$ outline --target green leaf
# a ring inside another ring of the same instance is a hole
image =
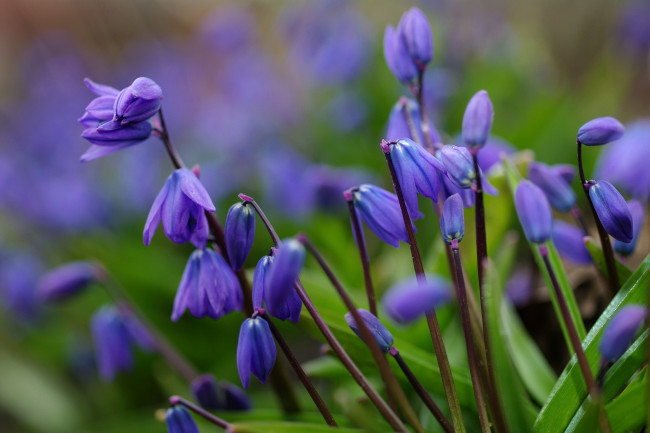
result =
[[[598,269],[605,275],[607,275],[607,266],[601,246],[595,243],[591,237],[587,237],[585,244],[587,249]],[[632,274],[632,270],[619,260],[615,259],[616,266],[619,278],[619,281],[626,281]]]

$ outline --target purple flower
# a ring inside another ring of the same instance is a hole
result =
[[[266,302],[267,306],[277,314],[286,315],[292,319],[298,320],[300,309],[295,308],[294,302],[290,297],[294,291],[295,283],[303,266],[306,254],[304,246],[296,239],[291,238],[283,241],[279,246],[272,261],[270,263],[270,269],[265,269],[259,278],[263,281],[263,296]],[[259,271],[262,271],[263,264]]]
[[[115,100],[113,122],[119,123],[123,126],[127,124],[141,122],[147,120],[156,114],[160,108],[163,95],[160,86],[150,79],[145,77],[138,77],[131,85],[120,91]]]
[[[537,162],[531,162],[529,166],[528,176],[532,182],[544,191],[552,207],[561,212],[567,212],[571,210],[576,203],[576,197],[574,192],[569,184],[563,176],[545,164]]]
[[[144,228],[143,239],[145,245],[149,245],[158,225],[162,222],[164,233],[172,242],[183,243],[190,241],[198,248],[203,248],[208,236],[208,229],[207,220],[204,211],[214,212],[215,208],[207,192],[197,177],[189,169],[181,168],[174,171],[167,179],[162,189],[156,198],[151,208]]]
[[[623,242],[615,239],[614,248],[616,252],[624,256],[631,255],[634,251],[637,242],[643,225],[645,211],[642,203],[637,200],[632,200],[627,203],[632,217],[633,227],[633,239],[629,242]]]
[[[250,400],[246,393],[239,387],[227,382],[222,381],[220,385],[223,395],[223,409],[229,411],[246,411],[251,409],[252,405]]]
[[[176,405],[167,409],[165,416],[165,420],[167,425],[168,433],[200,433],[198,426],[187,409],[181,405]]]
[[[190,257],[186,266],[174,301],[173,312],[171,317],[172,321],[177,321],[187,308],[193,316],[200,318],[207,316],[216,319],[235,310],[241,310],[243,301],[241,290],[238,280],[224,259],[215,250],[207,249],[196,249]]]
[[[251,206],[241,203],[235,203],[229,210],[226,218],[225,227],[225,241],[229,259],[233,270],[236,271],[241,270],[252,247],[255,233],[255,213]]]
[[[358,312],[369,331],[381,350],[385,353],[393,346],[394,340],[393,336],[379,320],[378,318],[368,311],[363,309],[357,309]],[[362,332],[351,312],[345,313],[345,319],[348,325],[353,331],[358,336],[363,340]]]
[[[455,194],[459,194],[463,201],[463,206],[466,208],[470,208],[474,206],[475,200],[475,192],[468,188],[462,188],[455,184],[447,175],[441,176],[442,182],[442,195],[445,200]]]
[[[568,164],[557,164],[549,167],[549,169],[557,176],[561,177],[569,184],[571,184],[576,174],[576,169],[574,165]]]
[[[580,127],[577,134],[578,141],[584,145],[593,146],[603,145],[619,139],[623,136],[625,130],[622,124],[616,119],[612,117],[601,117],[592,120]]]
[[[191,391],[199,405],[205,409],[210,410],[217,410],[222,408],[222,406],[218,393],[219,388],[213,374],[205,374],[195,378],[191,383]]]
[[[532,271],[528,268],[518,268],[508,280],[505,288],[505,292],[507,297],[514,306],[521,307],[526,305],[531,301],[534,290],[534,281]]]
[[[73,296],[81,291],[98,279],[100,270],[93,264],[85,261],[81,261],[66,264],[51,270],[42,276],[37,286],[37,292],[40,299],[46,302],[54,302],[63,300]]]
[[[459,187],[465,189],[475,187],[476,179],[476,173],[474,167],[472,156],[467,148],[451,145],[445,145],[440,151],[440,158],[444,165],[446,174],[449,179]],[[485,193],[492,195],[497,195],[498,191],[490,184],[485,176],[481,174],[482,186]]]
[[[399,140],[405,138],[409,138],[418,143],[424,143],[421,122],[421,115],[418,103],[413,99],[402,97],[393,107],[389,115],[388,124],[386,132],[386,140],[391,141]],[[430,135],[431,141],[435,144],[441,143],[441,139],[436,129],[430,123]],[[417,136],[413,135],[408,123],[406,112],[413,122],[413,125]]]
[[[237,349],[237,366],[242,385],[245,389],[248,388],[251,373],[257,377],[262,383],[266,382],[275,363],[276,357],[276,348],[272,333],[267,322],[263,319],[259,317],[245,319],[241,327],[240,331]]]
[[[464,236],[464,212],[463,201],[459,194],[454,194],[445,201],[442,214],[440,218],[440,227],[443,239],[447,244],[451,244],[453,240],[461,241]]]
[[[4,256],[4,253],[0,258],[0,303],[2,307],[0,311],[8,313],[11,317],[27,324],[34,322],[38,317],[40,305],[37,294],[37,285],[38,277],[42,271],[42,267],[40,261],[33,256],[28,254],[19,252]]]
[[[85,127],[97,127],[99,124],[113,119],[113,110],[116,98],[119,93],[119,90],[107,85],[96,83],[85,77],[84,82],[88,89],[98,96],[90,102],[86,108],[83,116],[78,121]]]
[[[433,56],[433,39],[431,29],[425,14],[419,9],[414,7],[403,14],[398,26],[398,31],[404,39],[409,54],[414,63],[421,69],[424,69],[431,60]]]
[[[558,251],[562,257],[578,265],[586,265],[592,263],[592,259],[585,245],[584,240],[585,234],[582,229],[560,220],[555,220],[553,224],[552,240]]]
[[[387,65],[393,74],[400,82],[405,83],[412,82],[417,76],[417,69],[415,64],[411,59],[405,39],[400,31],[399,26],[397,30],[392,26],[388,25],[385,29],[383,43],[384,51],[384,55]]]
[[[516,150],[511,144],[500,138],[492,135],[488,139],[487,143],[483,147],[477,155],[479,166],[483,172],[488,173],[491,168],[501,163],[502,155],[509,155],[515,152]]]
[[[97,127],[86,128],[80,135],[95,146],[91,146],[81,158],[82,163],[98,158],[139,143],[149,138],[152,132],[152,127],[150,123],[146,121],[121,126],[117,122],[109,121]]]
[[[527,180],[522,180],[517,187],[515,194],[515,205],[517,213],[527,239],[531,242],[539,244],[543,243],[550,239],[552,232],[552,215],[551,208],[547,199],[542,190],[531,182]]]
[[[488,94],[485,90],[479,90],[470,100],[465,111],[462,124],[462,136],[466,146],[472,149],[477,149],[482,147],[487,143],[492,125],[494,114],[493,106]]]
[[[392,286],[383,297],[382,302],[383,307],[387,314],[394,320],[399,323],[405,324],[413,321],[425,314],[448,302],[452,299],[452,295],[449,282],[439,277],[431,276],[427,275],[427,282],[419,282],[416,277],[411,278]]]
[[[589,181],[589,196],[592,202],[597,215],[604,228],[611,236],[620,241],[625,242],[631,242],[633,239],[633,225],[631,213],[626,202],[622,196],[613,185],[606,181],[601,180],[599,181]]]
[[[302,307],[302,302],[300,298],[293,288],[288,292],[284,298],[278,298],[279,303],[274,303],[275,299],[273,299],[269,296],[268,283],[271,265],[275,258],[271,256],[263,256],[258,262],[255,269],[253,280],[252,295],[254,308],[261,308],[265,306],[268,313],[272,316],[282,320],[288,319],[295,323],[299,320]]]
[[[607,325],[602,335],[599,346],[599,350],[603,358],[608,361],[613,362],[617,361],[629,347],[642,324],[646,320],[647,311],[646,307],[639,305],[627,305],[619,310],[612,318]]]

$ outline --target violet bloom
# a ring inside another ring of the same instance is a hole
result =
[[[384,55],[388,67],[395,77],[402,83],[408,83],[414,80],[418,74],[416,66],[411,57],[404,37],[399,28],[397,29],[390,25],[385,28],[383,43]]]
[[[84,82],[88,89],[97,96],[86,107],[84,115],[77,120],[86,128],[99,126],[102,123],[113,119],[114,107],[116,98],[120,91],[110,86],[97,83],[85,77]]]
[[[420,9],[413,7],[402,15],[398,27],[398,31],[404,39],[409,54],[412,60],[419,69],[424,70],[433,57],[433,39],[431,30],[427,18]]]
[[[462,199],[464,208],[470,208],[474,206],[476,196],[475,195],[474,191],[468,188],[462,188],[456,185],[447,175],[441,176],[442,182],[442,197],[446,200],[454,194],[458,194]]]
[[[227,382],[221,381],[220,386],[223,396],[223,409],[227,411],[246,411],[251,409],[252,404],[247,394],[239,387]]]
[[[516,152],[516,148],[501,138],[491,135],[488,139],[486,143],[477,154],[478,163],[481,170],[487,174],[494,167],[500,165],[503,155],[509,155]]]
[[[453,240],[460,241],[464,238],[464,210],[462,198],[458,194],[454,194],[445,201],[442,214],[440,218],[440,227],[443,239],[447,244],[451,244]]]
[[[214,212],[215,208],[207,192],[197,177],[189,169],[181,168],[174,171],[167,179],[162,189],[156,198],[151,208],[144,228],[143,239],[145,245],[149,245],[158,225],[162,222],[164,233],[172,242],[183,243],[190,241],[198,248],[202,248],[207,240],[209,231],[205,211]]]
[[[492,125],[494,114],[493,106],[488,94],[485,90],[479,90],[470,100],[465,111],[462,124],[462,136],[466,146],[476,151],[485,145],[488,139]]]
[[[114,113],[112,121],[123,125],[140,122],[147,120],[156,114],[160,109],[163,95],[160,86],[150,79],[145,77],[138,77],[131,85],[120,91],[115,100]]]
[[[552,240],[560,255],[564,258],[577,265],[587,265],[592,263],[592,259],[585,245],[584,240],[585,234],[582,229],[560,220],[555,220],[553,224]]]
[[[576,202],[576,196],[570,185],[562,175],[545,164],[537,162],[530,162],[528,174],[531,181],[544,191],[552,207],[561,212],[568,212],[573,208]]]
[[[518,216],[527,239],[531,242],[539,244],[543,243],[550,239],[552,232],[552,214],[550,205],[545,195],[541,189],[528,180],[522,180],[517,187],[515,194],[515,205]]]
[[[275,257],[269,256],[263,256],[257,263],[254,273],[252,289],[253,308],[261,308],[265,306],[268,314],[281,320],[288,319],[295,323],[299,320],[302,308],[302,302],[300,298],[293,288],[288,292],[284,298],[278,298],[279,303],[274,303],[275,299],[269,296],[268,283],[271,266]]]
[[[289,315],[292,319],[299,317],[299,309],[296,313],[296,308],[292,305],[291,294],[295,292],[294,288],[296,281],[303,266],[306,254],[304,246],[296,239],[291,238],[283,241],[279,246],[272,261],[270,263],[270,269],[266,270],[263,279],[264,284],[263,295],[267,305],[276,313],[284,312]]]
[[[506,296],[515,307],[522,307],[530,303],[533,296],[534,288],[534,283],[533,274],[530,268],[518,268],[511,276],[508,280],[505,287],[505,292]]]
[[[165,419],[167,425],[168,433],[200,433],[199,429],[190,412],[182,405],[175,405],[166,410]]]
[[[589,196],[593,204],[593,206],[600,221],[607,232],[616,239],[623,242],[631,242],[633,238],[633,225],[631,213],[626,202],[622,196],[613,185],[606,181],[589,181]]]
[[[383,353],[386,353],[393,346],[394,340],[393,336],[379,320],[378,318],[368,311],[363,309],[357,309],[358,312],[369,331]],[[363,339],[361,330],[351,312],[345,313],[345,319],[348,325],[359,338]]]
[[[580,143],[589,146],[597,146],[606,144],[619,139],[623,136],[625,129],[623,125],[616,119],[612,117],[601,117],[592,120],[580,127],[577,134],[577,138]]]
[[[387,291],[382,300],[383,307],[387,314],[394,320],[399,323],[405,324],[413,321],[442,305],[448,303],[452,298],[451,286],[449,282],[439,277],[427,275],[427,282],[419,282],[416,277],[405,280],[393,286]]]
[[[229,210],[226,218],[225,227],[225,239],[228,256],[233,270],[236,271],[241,270],[252,247],[255,233],[255,212],[250,205],[246,205],[246,203],[235,203]]]
[[[195,378],[191,383],[191,391],[199,405],[205,409],[210,410],[217,410],[222,408],[221,400],[220,400],[218,392],[219,388],[213,374],[205,374]]]
[[[614,362],[618,360],[632,343],[636,334],[646,318],[647,310],[645,306],[639,305],[627,305],[622,308],[614,315],[605,328],[602,335],[599,345],[599,350],[603,358],[610,362]]]
[[[633,253],[643,225],[645,212],[643,204],[637,200],[632,200],[627,203],[632,217],[633,227],[633,239],[628,243],[617,240],[615,240],[614,245],[615,251],[623,256],[628,256]]]
[[[196,249],[190,257],[185,269],[175,298],[171,320],[177,322],[187,308],[193,316],[200,318],[207,316],[216,319],[235,310],[241,310],[243,302],[240,284],[230,267],[219,253],[211,249]]]
[[[476,183],[476,174],[472,157],[469,150],[465,147],[461,147],[452,145],[445,145],[440,151],[440,158],[445,168],[445,172],[448,178],[459,187],[465,189],[474,187]],[[481,173],[482,186],[485,193],[492,195],[497,195],[498,191],[493,187]]]
[[[268,324],[265,320],[259,317],[245,319],[241,327],[240,331],[237,349],[237,365],[240,378],[243,388],[248,389],[250,378],[251,373],[257,377],[262,383],[266,382],[275,363],[277,353],[274,339]]]
[[[418,143],[425,143],[423,135],[421,123],[421,115],[419,106],[417,102],[410,98],[406,98],[402,97],[393,107],[389,115],[388,124],[385,137],[387,141],[396,141],[405,138],[409,138]],[[430,123],[430,135],[431,141],[435,144],[441,143],[442,141],[438,132],[434,126]],[[407,111],[412,122],[416,135],[414,136],[409,126],[406,113]]]
[[[99,278],[99,270],[93,263],[82,261],[68,263],[51,270],[41,277],[37,286],[37,292],[40,299],[46,302],[54,302],[63,300],[73,296],[83,290]]]

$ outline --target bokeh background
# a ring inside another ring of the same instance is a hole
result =
[[[574,163],[576,129],[590,118],[611,114],[627,124],[650,114],[650,3],[644,0],[459,1],[391,2],[327,0],[307,1],[157,1],[3,0],[0,4],[0,400],[0,432],[157,432],[166,429],[156,415],[170,393],[187,394],[187,386],[154,355],[138,354],[135,370],[107,384],[100,381],[95,373],[88,323],[91,312],[109,300],[101,290],[94,289],[63,305],[49,308],[38,304],[33,292],[38,278],[47,269],[71,260],[94,258],[104,263],[153,321],[201,369],[238,384],[234,355],[241,313],[217,321],[184,317],[177,325],[168,321],[174,294],[191,248],[172,244],[159,234],[149,248],[142,245],[141,232],[148,209],[171,168],[162,145],[154,138],[126,150],[89,163],[78,162],[86,147],[77,121],[92,96],[81,81],[85,77],[123,89],[140,75],[154,79],[164,90],[163,108],[173,139],[188,164],[200,163],[202,180],[217,205],[221,220],[240,191],[253,196],[264,206],[284,237],[304,230],[333,260],[350,287],[361,287],[362,281],[341,190],[368,181],[390,186],[378,142],[383,137],[390,108],[405,91],[385,67],[381,43],[385,25],[396,24],[403,11],[415,4],[429,16],[434,35],[435,55],[426,77],[426,100],[437,129],[452,143],[459,131],[466,102],[478,89],[488,89],[496,110],[493,133],[520,149],[532,149],[540,160],[550,163]],[[379,287],[408,272],[408,255],[369,239]],[[299,356],[306,361],[319,357],[319,343],[294,327],[282,327],[300,347]],[[254,383],[251,394],[257,407],[271,411],[277,407],[266,388]],[[269,248],[261,230],[248,266]],[[585,156],[588,172],[594,167],[599,150],[589,149]],[[435,223],[422,228],[420,236],[435,235]],[[334,406],[345,407],[346,397],[334,396]]]

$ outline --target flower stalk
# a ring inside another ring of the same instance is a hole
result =
[[[233,427],[232,424],[218,417],[189,401],[179,396],[173,396],[169,398],[169,401],[172,406],[181,405],[199,415],[208,421],[230,432]]]

